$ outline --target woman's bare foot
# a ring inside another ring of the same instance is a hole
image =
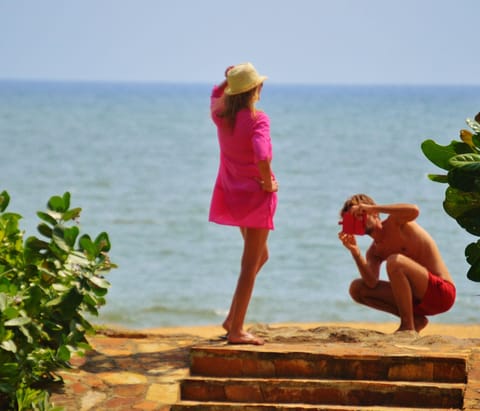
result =
[[[225,320],[222,325],[222,326],[226,332],[228,334],[230,331],[231,325],[229,321]]]
[[[263,339],[252,334],[247,332],[242,331],[240,334],[235,334],[229,333],[227,337],[228,343],[231,344],[245,344],[258,345],[262,345],[265,343]]]

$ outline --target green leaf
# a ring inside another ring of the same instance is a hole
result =
[[[80,216],[82,209],[80,208],[75,208],[65,212],[62,219],[65,221],[67,221],[78,218]]]
[[[428,178],[432,181],[440,183],[448,183],[448,179],[447,175],[429,174],[428,173]]]
[[[70,206],[70,199],[71,197],[69,192],[65,192],[62,198],[63,199],[63,203],[66,211],[67,210],[68,210]]]
[[[480,243],[478,240],[476,243],[472,243],[467,246],[465,250],[465,254],[467,261],[471,266],[467,274],[467,278],[471,280],[476,282],[480,282]]]
[[[454,156],[449,160],[451,165],[454,167],[461,167],[462,169],[466,169],[472,172],[476,172],[476,173],[480,174],[480,154],[471,153],[469,154],[463,154]]]
[[[86,234],[80,237],[79,243],[80,249],[84,251],[86,254],[89,260],[93,260],[97,255],[97,248],[95,244],[92,241],[89,235]]]
[[[84,254],[80,252],[74,251],[69,254],[67,262],[69,265],[69,269],[74,269],[73,265],[75,265],[80,266],[76,268],[84,267],[88,267],[89,263],[89,261],[85,254]]]
[[[433,141],[434,140],[429,139],[424,141],[421,145],[421,149],[424,154],[432,163],[441,168],[445,170],[450,170],[452,167],[449,161],[451,157],[452,157],[458,154],[472,153],[473,152],[472,148],[465,143],[453,141],[447,146],[442,146]]]
[[[7,191],[4,190],[1,194],[0,192],[0,212],[3,212],[8,206],[10,201],[10,197]]]
[[[59,305],[62,301],[62,296],[61,298],[60,296],[53,299],[52,299],[45,304],[47,307],[51,307]]]
[[[56,284],[52,284],[52,289],[53,289],[58,292],[64,293],[69,290],[69,287],[63,284],[59,283],[54,283]]]
[[[14,341],[12,340],[5,340],[7,341],[3,341],[0,345],[0,347],[7,351],[15,353],[17,352],[17,347]]]
[[[27,341],[29,344],[33,343],[33,339],[28,329],[22,325],[18,327],[20,330],[27,339]]]
[[[68,207],[66,206],[64,198],[59,196],[52,196],[48,202],[47,206],[49,210],[51,210],[59,213],[63,213],[68,210]]]
[[[76,287],[72,287],[68,292],[61,297],[60,307],[62,314],[62,318],[66,320],[70,320],[74,316],[82,301],[83,297]]]
[[[467,278],[472,281],[476,282],[480,282],[480,266],[478,265],[477,265],[470,267],[470,268],[467,273]]]
[[[12,319],[5,322],[4,325],[7,326],[20,326],[28,324],[31,322],[31,319],[27,317],[19,317]]]
[[[71,355],[70,351],[67,346],[63,345],[61,345],[58,349],[56,355],[56,357],[58,360],[66,362],[70,360]]]
[[[68,229],[62,226],[58,225],[54,227],[53,232],[52,238],[55,244],[62,250],[66,252],[69,252],[72,248],[69,243],[69,237],[68,232],[67,234]]]
[[[37,215],[39,218],[53,226],[55,226],[58,222],[56,218],[47,213],[38,211],[37,214]]]
[[[445,194],[445,198],[443,206],[447,214],[453,218],[456,219],[462,215],[472,210],[476,210],[480,209],[480,193],[468,192],[464,192],[460,190],[450,187],[448,187]]]
[[[103,232],[99,234],[95,240],[95,244],[96,244],[98,252],[107,252],[110,250],[111,246],[109,238],[107,232]]]
[[[52,235],[53,231],[51,227],[44,223],[42,223],[37,226],[37,228],[38,232],[44,236],[48,238],[52,238]]]
[[[451,187],[465,192],[474,192],[480,190],[480,176],[477,172],[473,171],[469,168],[465,167],[456,167],[451,169],[448,173],[448,182]]]
[[[11,319],[17,318],[20,314],[18,309],[10,305],[8,305],[3,311],[2,313],[3,317],[4,317],[10,320]]]
[[[18,363],[8,362],[4,362],[6,363],[0,363],[0,375],[4,376],[13,377],[17,376],[19,372],[19,368],[20,368]]]
[[[9,237],[18,233],[19,232],[18,223],[18,221],[23,217],[19,214],[15,213],[5,213],[2,215],[2,219],[4,222],[4,229],[5,235]]]
[[[110,283],[105,279],[97,276],[92,276],[92,277],[88,279],[96,286],[102,288],[102,289],[106,289],[110,287]]]
[[[459,225],[471,234],[476,236],[480,236],[480,208],[468,211],[460,216],[456,219]]]
[[[29,237],[26,241],[26,246],[29,248],[36,250],[47,250],[49,246],[49,243],[32,236],[33,237]]]
[[[31,263],[33,264],[37,264],[38,260],[43,260],[44,256],[49,250],[49,244],[35,237],[29,237],[25,243],[24,251],[25,259],[27,264]]]
[[[70,248],[74,248],[76,240],[79,234],[79,228],[76,226],[72,226],[72,227],[64,229],[64,239]]]

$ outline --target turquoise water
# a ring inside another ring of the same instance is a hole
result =
[[[23,226],[28,235],[35,233],[37,210],[42,210],[50,195],[71,191],[73,205],[83,207],[80,230],[94,235],[107,230],[112,240],[111,259],[120,266],[107,275],[112,285],[98,321],[132,327],[221,323],[227,310],[237,278],[242,237],[236,229],[207,223],[210,196],[218,165],[218,152],[215,130],[208,113],[210,85],[0,82],[0,189],[8,190],[12,198],[9,210],[24,215]],[[435,322],[476,323],[480,297],[480,285],[467,280],[464,247],[476,238],[469,236],[441,208],[445,186],[428,181],[426,174],[439,171],[421,154],[420,143],[430,137],[443,144],[458,138],[458,130],[465,127],[465,117],[473,117],[480,109],[480,87],[360,86],[290,86],[265,84],[260,105],[270,115],[274,150],[273,167],[280,184],[279,201],[275,222],[276,226],[269,239],[271,258],[257,280],[247,322],[312,321],[391,321],[395,318],[354,304],[348,296],[348,284],[358,275],[351,257],[338,241],[338,211],[346,197],[355,192],[367,192],[379,202],[414,202],[421,207],[419,222],[433,234],[457,283],[458,299],[452,310],[431,320]],[[365,251],[369,239],[359,241]]]

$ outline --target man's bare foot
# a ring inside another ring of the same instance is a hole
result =
[[[415,329],[418,333],[428,325],[429,321],[425,316],[417,316],[415,317],[414,318]]]
[[[258,345],[262,345],[265,343],[263,339],[252,334],[247,332],[241,332],[240,334],[234,335],[231,333],[228,334],[227,339],[229,344],[245,344]]]
[[[396,333],[405,332],[417,333],[414,323],[413,325],[408,324],[408,325],[403,322],[400,322],[399,328],[394,332]]]
[[[406,329],[399,328],[394,334],[402,337],[406,337],[410,338],[413,337],[417,338],[418,337],[418,333],[414,330]]]

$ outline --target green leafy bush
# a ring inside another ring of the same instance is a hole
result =
[[[70,196],[68,192],[61,196],[52,196],[48,202],[46,211],[36,213],[41,220],[38,229],[41,238],[31,236],[24,241],[24,234],[19,228],[20,214],[5,212],[10,200],[9,194],[4,190],[0,195],[0,409],[19,410],[54,410],[49,403],[45,384],[60,380],[55,371],[68,366],[72,353],[83,355],[89,347],[86,336],[94,333],[94,328],[84,315],[98,315],[98,308],[104,304],[109,284],[102,275],[116,266],[110,262],[108,255],[111,245],[107,233],[102,232],[93,240],[87,233],[81,236],[77,221],[81,212],[80,208],[70,208]]]
[[[443,205],[444,209],[448,215],[455,219],[460,226],[474,236],[480,237],[480,112],[474,120],[470,119],[465,120],[472,130],[460,130],[460,140],[453,140],[446,146],[439,145],[430,139],[423,142],[421,146],[424,155],[435,165],[447,171],[447,174],[429,174],[429,178],[433,181],[448,184]],[[468,245],[465,250],[466,259],[471,266],[466,277],[473,281],[480,282],[480,240]]]

